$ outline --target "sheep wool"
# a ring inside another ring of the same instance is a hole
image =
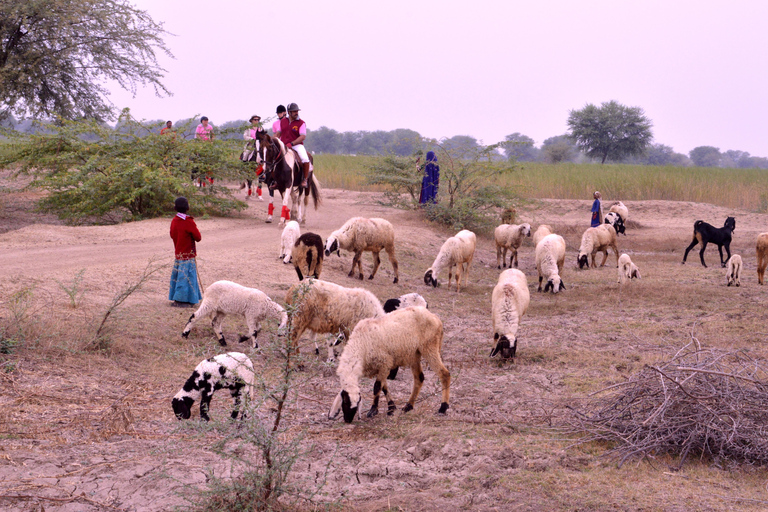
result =
[[[620,215],[624,224],[628,221],[628,210],[622,201],[617,201],[613,203],[609,209],[609,212],[614,212]]]
[[[362,320],[354,330],[341,356],[337,370],[342,389],[334,401],[329,413],[329,418],[334,419],[342,410],[345,422],[352,423],[361,401],[359,382],[362,377],[375,378],[373,403],[366,416],[373,417],[378,413],[379,394],[382,390],[388,405],[388,415],[394,414],[396,407],[388,392],[387,377],[391,368],[401,366],[410,367],[414,377],[411,395],[402,411],[407,412],[412,410],[424,381],[424,375],[421,365],[422,357],[426,360],[432,370],[436,372],[442,384],[442,401],[438,413],[445,413],[449,406],[450,373],[444,366],[441,356],[443,333],[443,325],[438,317],[423,307],[411,307],[395,311],[380,318]]]
[[[444,268],[448,270],[448,285],[450,286],[453,268],[456,267],[456,291],[459,292],[463,277],[465,287],[468,279],[469,268],[473,259],[476,246],[476,235],[472,232],[468,230],[462,230],[453,237],[448,238],[443,244],[438,254],[431,267],[427,269],[424,275],[424,280],[425,284],[435,287],[439,286],[438,277]]]
[[[560,275],[562,271],[565,259],[566,245],[565,241],[561,235],[551,234],[546,236],[537,244],[535,252],[535,259],[539,282],[537,291],[542,292],[542,281],[546,278],[546,284],[544,288],[544,292],[551,291],[553,294],[566,289]]]
[[[490,354],[492,358],[500,352],[503,359],[513,359],[516,353],[517,343],[517,333],[521,317],[526,313],[530,300],[530,294],[528,288],[527,279],[524,273],[516,269],[508,269],[501,273],[492,294],[492,315],[494,338],[497,344]]]
[[[296,272],[300,281],[307,277],[319,278],[322,271],[323,261],[323,246],[322,239],[319,235],[309,232],[302,235],[296,240],[292,250],[292,258]]]
[[[740,286],[740,275],[743,265],[741,255],[735,254],[729,258],[726,271],[727,285],[728,286],[734,285],[738,287]]]
[[[510,251],[509,267],[511,267],[514,259],[514,266],[518,267],[518,261],[517,252],[525,237],[531,237],[531,228],[529,224],[525,223],[520,225],[510,224],[502,224],[496,227],[494,231],[494,236],[496,245],[497,259],[497,266],[500,270],[503,265],[506,269],[506,258],[507,250]]]
[[[264,293],[257,289],[246,287],[230,281],[217,281],[206,289],[203,301],[197,311],[191,315],[182,333],[183,338],[187,338],[193,326],[201,317],[213,315],[212,325],[220,344],[226,346],[221,326],[223,320],[229,313],[244,316],[249,330],[247,336],[241,336],[239,342],[251,339],[253,349],[258,348],[257,337],[261,329],[261,322],[268,318],[277,318],[281,321],[278,330],[278,335],[282,335],[287,326],[288,316],[283,307],[273,301]]]
[[[591,266],[596,268],[595,256],[597,252],[603,252],[603,259],[600,266],[604,266],[606,262],[608,254],[608,247],[612,248],[617,258],[617,268],[619,255],[616,243],[616,232],[614,228],[605,224],[596,227],[587,229],[582,236],[581,245],[579,250],[578,261],[579,268],[581,269],[590,267],[588,256],[591,256]]]
[[[254,400],[254,371],[252,362],[244,353],[231,352],[218,355],[200,362],[180,390],[172,400],[172,407],[178,420],[189,419],[191,415],[191,408],[196,400],[200,400],[200,410],[201,420],[210,421],[208,413],[211,399],[216,390],[224,388],[229,389],[234,401],[234,408],[231,414],[232,419],[237,419],[240,409],[242,388],[246,387],[246,398]],[[240,416],[245,419],[245,412]]]
[[[301,236],[299,223],[296,221],[289,221],[284,228],[281,235],[281,245],[279,258],[282,259],[284,264],[288,264],[291,260],[293,247],[300,236]]]
[[[635,278],[640,279],[641,277],[638,267],[633,263],[628,255],[625,253],[619,257],[618,264],[619,264],[618,271],[618,283],[622,284]]]
[[[368,279],[373,279],[380,264],[380,258],[379,253],[383,248],[387,253],[395,275],[393,283],[397,283],[399,279],[398,263],[395,256],[394,229],[390,222],[381,218],[371,218],[355,217],[350,219],[339,229],[331,233],[325,243],[325,255],[328,256],[335,251],[339,256],[341,249],[354,253],[352,267],[348,275],[353,278],[356,265],[358,269],[358,278],[362,281],[363,275],[361,258],[363,252],[371,252],[373,257],[373,269]]]
[[[541,224],[533,234],[533,243],[534,247],[538,246],[539,242],[546,236],[555,233],[551,226],[545,224]]]
[[[428,307],[425,299],[419,293],[410,293],[402,295],[398,298],[388,299],[383,306],[385,313],[390,313],[395,310],[413,306]]]

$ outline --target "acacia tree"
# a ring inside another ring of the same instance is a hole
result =
[[[591,158],[600,159],[603,164],[607,160],[618,161],[628,156],[642,154],[653,138],[651,129],[652,124],[640,107],[627,107],[613,100],[602,103],[600,107],[588,103],[582,110],[571,110],[567,122],[570,129],[570,136],[575,142],[581,151]]]
[[[691,150],[689,153],[690,158],[696,167],[717,167],[719,164],[722,156],[719,148],[708,146],[700,146]]]
[[[87,118],[101,120],[114,118],[114,107],[106,97],[107,91],[103,84],[106,80],[115,82],[134,94],[139,86],[152,86],[158,95],[171,94],[160,81],[166,71],[157,64],[157,51],[172,56],[161,38],[167,32],[145,12],[132,7],[127,0],[38,0],[34,1],[0,0],[0,117],[12,114],[22,117],[58,116],[65,119]]]

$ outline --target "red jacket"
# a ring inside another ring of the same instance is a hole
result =
[[[170,230],[170,236],[174,242],[175,252],[175,258],[178,260],[185,260],[194,259],[196,255],[196,249],[195,242],[201,241],[201,235],[192,216],[187,215],[185,219],[183,219],[177,215],[172,219]]]
[[[300,129],[304,122],[303,120],[299,119],[295,121],[289,122],[284,125],[282,121],[285,121],[286,117],[281,120],[281,132],[280,138],[284,144],[291,143],[295,140],[300,136]]]

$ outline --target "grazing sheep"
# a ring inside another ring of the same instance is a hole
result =
[[[252,362],[244,353],[231,352],[218,355],[200,362],[185,383],[180,391],[172,398],[172,409],[179,420],[190,418],[192,406],[196,400],[200,398],[200,418],[206,421],[210,420],[208,413],[211,399],[215,391],[224,388],[229,389],[234,401],[234,408],[231,414],[231,419],[237,419],[241,403],[241,389],[246,386],[246,398],[254,400],[254,371]],[[245,411],[240,417],[245,419]]]
[[[387,253],[395,275],[393,283],[397,283],[399,278],[398,263],[395,256],[394,246],[394,228],[389,221],[379,218],[371,218],[355,217],[350,219],[339,229],[331,233],[325,244],[325,255],[329,256],[333,251],[340,255],[341,248],[354,253],[352,267],[348,275],[351,278],[354,274],[355,265],[358,267],[359,279],[363,280],[363,275],[361,258],[364,251],[370,251],[373,256],[373,269],[368,279],[373,279],[380,264],[380,252],[383,248]]]
[[[738,287],[740,286],[740,275],[743,265],[741,256],[737,254],[733,254],[728,260],[727,268],[726,272],[727,282],[727,286],[734,285]]]
[[[323,264],[323,246],[322,239],[319,235],[309,232],[300,236],[296,241],[292,249],[292,258],[296,272],[300,281],[306,276],[318,279],[321,273]],[[303,269],[306,274],[301,273]]]
[[[761,233],[757,238],[756,249],[757,263],[758,283],[763,286],[764,283],[764,277],[765,271],[768,266],[768,233]]]
[[[591,266],[596,267],[595,256],[597,252],[602,252],[604,257],[600,265],[601,267],[605,265],[607,259],[609,247],[613,249],[617,259],[617,268],[619,255],[616,243],[616,231],[611,227],[605,224],[596,227],[587,229],[583,234],[579,251],[578,260],[579,269],[589,268],[588,255],[591,255]]]
[[[476,235],[472,232],[468,230],[462,230],[453,237],[448,238],[441,247],[439,252],[431,267],[424,273],[424,280],[425,284],[435,287],[440,286],[437,279],[440,273],[444,268],[448,268],[448,285],[450,286],[452,275],[452,270],[455,265],[456,269],[456,291],[459,292],[463,274],[465,283],[468,277],[468,272],[473,258],[476,245]],[[466,263],[466,269],[463,267]]]
[[[617,201],[612,204],[609,209],[609,212],[614,212],[620,215],[623,222],[626,223],[628,220],[628,210],[626,206],[621,201]]]
[[[521,317],[526,313],[530,300],[527,279],[524,273],[516,269],[508,269],[501,273],[492,294],[492,312],[494,339],[498,343],[489,356],[493,357],[500,352],[503,359],[513,359],[516,353],[517,343],[517,333]]]
[[[722,248],[725,246],[729,259],[731,257],[730,250],[730,243],[732,239],[732,234],[735,229],[735,217],[727,217],[723,227],[717,228],[701,220],[697,220],[694,224],[694,228],[693,239],[690,245],[686,248],[682,264],[685,264],[689,251],[700,242],[701,244],[700,257],[702,265],[706,268],[707,266],[703,257],[704,252],[708,243],[713,243],[717,245],[720,257],[722,269],[726,267],[726,261],[723,260],[723,255]]]
[[[551,234],[544,237],[537,245],[535,251],[535,260],[539,278],[539,283],[537,291],[542,292],[542,280],[546,277],[546,284],[544,288],[544,292],[550,291],[556,293],[566,289],[564,284],[560,276],[565,260],[566,244],[564,239],[559,235]]]
[[[329,412],[329,419],[335,419],[343,410],[344,422],[351,423],[356,415],[361,399],[359,383],[361,377],[375,378],[373,403],[366,416],[373,417],[378,413],[379,394],[383,390],[388,407],[388,415],[394,414],[396,407],[388,392],[387,377],[392,367],[411,366],[414,379],[411,396],[403,409],[404,413],[412,410],[424,380],[421,364],[422,356],[438,375],[442,385],[442,401],[438,413],[444,414],[449,406],[450,373],[445,367],[441,358],[443,327],[441,320],[424,307],[410,307],[395,311],[383,317],[362,320],[354,330],[341,356],[337,372],[342,387]]]
[[[309,279],[290,288],[286,296],[286,304],[296,306],[292,319],[290,338],[298,353],[298,341],[306,330],[313,331],[313,342],[318,334],[341,334],[336,340],[328,342],[328,361],[335,360],[334,346],[340,344],[342,339],[349,339],[349,334],[361,319],[385,316],[385,312],[378,298],[367,290],[360,288],[347,288],[325,281]],[[319,353],[319,347],[315,344],[316,353]]]
[[[538,227],[536,231],[533,235],[533,244],[535,248],[541,240],[546,236],[555,232],[550,225],[543,224]]]
[[[625,234],[626,237],[624,222],[621,217],[618,213],[614,212],[610,212],[605,216],[604,223],[613,226],[617,234]]]
[[[514,266],[518,267],[517,251],[523,241],[523,237],[531,237],[531,228],[529,224],[525,223],[520,225],[510,224],[501,224],[495,228],[494,235],[496,245],[497,259],[497,265],[498,269],[502,269],[502,264],[506,269],[506,258],[507,250],[510,249],[510,255],[509,266],[512,267],[512,262],[514,258]]]
[[[618,272],[618,283],[623,284],[627,281],[635,278],[640,279],[641,277],[638,267],[632,262],[630,257],[625,253],[620,256],[618,261],[619,265]]]
[[[285,226],[282,232],[281,237],[280,259],[283,259],[283,263],[286,264],[290,263],[292,256],[292,251],[297,239],[301,236],[299,223],[296,221],[289,221]]]
[[[425,299],[419,293],[410,293],[401,296],[398,298],[388,299],[383,306],[385,313],[389,313],[398,309],[415,306],[428,307]]]
[[[227,314],[235,314],[244,316],[249,329],[248,336],[241,335],[240,342],[251,339],[253,348],[258,349],[257,336],[261,329],[260,323],[268,317],[273,317],[281,319],[277,335],[283,335],[288,319],[286,311],[278,304],[273,301],[264,293],[258,289],[248,288],[230,281],[217,281],[210,285],[205,291],[204,299],[197,310],[190,317],[182,333],[183,338],[187,338],[193,325],[202,317],[213,314],[212,325],[221,345],[226,347],[226,342],[220,325]]]

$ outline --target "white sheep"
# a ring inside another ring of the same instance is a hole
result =
[[[386,314],[399,309],[415,306],[428,307],[425,299],[419,293],[408,293],[397,298],[389,299],[384,303],[383,308]]]
[[[444,326],[438,317],[424,307],[411,307],[395,311],[380,318],[361,320],[354,330],[341,356],[337,371],[342,389],[335,399],[329,413],[329,419],[335,419],[343,410],[344,422],[351,423],[356,415],[361,399],[359,383],[361,377],[375,378],[373,403],[366,416],[372,417],[378,413],[379,392],[383,391],[388,405],[388,416],[395,412],[395,404],[388,394],[387,377],[391,368],[401,366],[411,367],[414,379],[411,396],[403,409],[404,413],[412,410],[424,380],[421,364],[422,356],[438,375],[442,385],[442,401],[438,413],[444,414],[449,406],[450,374],[442,362],[441,353]]]
[[[296,242],[301,235],[299,222],[295,221],[289,221],[284,228],[281,235],[281,245],[279,258],[282,259],[284,264],[290,263],[293,248]]]
[[[590,227],[584,232],[581,241],[578,258],[579,269],[591,267],[587,257],[591,255],[591,266],[596,268],[595,256],[597,252],[602,252],[604,256],[600,266],[604,266],[606,262],[608,254],[608,247],[612,248],[617,258],[617,268],[619,255],[616,243],[616,232],[614,228],[607,224],[603,224],[594,228]]]
[[[513,359],[516,353],[517,343],[517,333],[521,317],[526,313],[530,300],[527,279],[524,273],[516,269],[508,269],[501,273],[492,294],[492,314],[494,338],[497,343],[490,355],[493,357],[500,352],[503,359]]]
[[[335,334],[340,336],[328,342],[328,361],[333,361],[336,357],[333,347],[341,342],[342,338],[348,340],[350,333],[361,319],[384,316],[385,312],[378,298],[369,291],[361,288],[347,288],[325,281],[313,279],[307,279],[289,289],[286,295],[286,303],[295,308],[292,316],[290,338],[298,353],[298,341],[306,330],[312,331],[312,342],[318,334]],[[315,342],[315,351],[319,354],[319,348]]]
[[[348,220],[340,229],[333,231],[326,241],[325,248],[325,255],[328,256],[335,251],[339,256],[341,248],[354,253],[352,268],[347,276],[352,277],[356,266],[358,267],[358,278],[362,281],[363,275],[361,258],[363,252],[368,251],[373,254],[373,269],[368,279],[373,279],[380,264],[380,250],[386,250],[395,275],[393,283],[397,283],[399,278],[398,263],[395,256],[394,229],[390,222],[381,218],[371,218],[355,217]]]
[[[614,212],[618,213],[621,217],[623,222],[626,223],[628,220],[628,210],[626,206],[620,201],[616,201],[609,207],[609,212]]]
[[[546,284],[544,288],[544,292],[550,291],[556,293],[566,289],[560,274],[563,268],[565,258],[566,244],[562,236],[554,234],[550,234],[541,239],[537,245],[535,251],[535,259],[539,282],[537,291],[542,292],[542,280],[546,278]]]
[[[632,262],[630,257],[625,253],[619,257],[618,264],[619,264],[618,271],[618,283],[622,284],[634,278],[640,279],[641,277],[638,267]]]
[[[200,399],[200,415],[202,420],[209,421],[208,411],[213,393],[217,390],[223,388],[229,389],[234,401],[234,408],[231,414],[231,419],[236,419],[240,409],[242,388],[246,387],[246,398],[254,400],[254,371],[252,362],[244,353],[232,352],[218,355],[200,362],[185,383],[180,391],[172,398],[172,407],[178,420],[189,419],[191,415],[191,408],[195,401]],[[240,417],[245,419],[245,411]]]
[[[287,324],[288,316],[284,308],[272,300],[263,292],[254,288],[249,288],[233,282],[224,280],[215,282],[206,289],[204,298],[198,309],[190,317],[182,333],[183,338],[187,338],[193,325],[203,316],[213,315],[212,325],[221,346],[227,346],[221,326],[223,320],[227,314],[241,315],[245,317],[248,327],[248,336],[240,336],[240,343],[250,339],[254,349],[258,348],[257,336],[261,329],[261,322],[269,317],[279,318],[278,336],[283,334]]]
[[[534,249],[538,245],[541,240],[546,236],[555,233],[551,226],[545,224],[541,224],[533,234],[533,241]]]
[[[726,271],[727,282],[727,286],[734,285],[738,287],[740,286],[740,275],[743,265],[741,255],[735,254],[729,258]]]
[[[497,266],[500,270],[503,265],[506,269],[506,258],[507,250],[510,250],[510,254],[509,267],[511,267],[514,259],[514,266],[518,267],[517,251],[523,241],[523,237],[531,237],[531,229],[530,224],[524,223],[519,225],[511,224],[502,224],[496,227],[494,231],[494,236],[496,245],[497,259]]]
[[[315,233],[307,232],[302,235],[296,240],[292,250],[292,258],[294,266],[300,281],[307,277],[319,278],[322,271],[323,263],[323,245],[322,238]],[[307,274],[302,274],[303,270]]]
[[[425,284],[435,287],[439,286],[438,277],[443,269],[448,269],[448,286],[450,286],[453,267],[456,267],[456,289],[459,293],[463,274],[464,278],[464,283],[466,286],[468,276],[469,268],[473,259],[476,246],[476,235],[472,232],[468,230],[462,230],[453,237],[448,238],[443,244],[438,254],[431,267],[427,269],[424,275],[424,280]]]

